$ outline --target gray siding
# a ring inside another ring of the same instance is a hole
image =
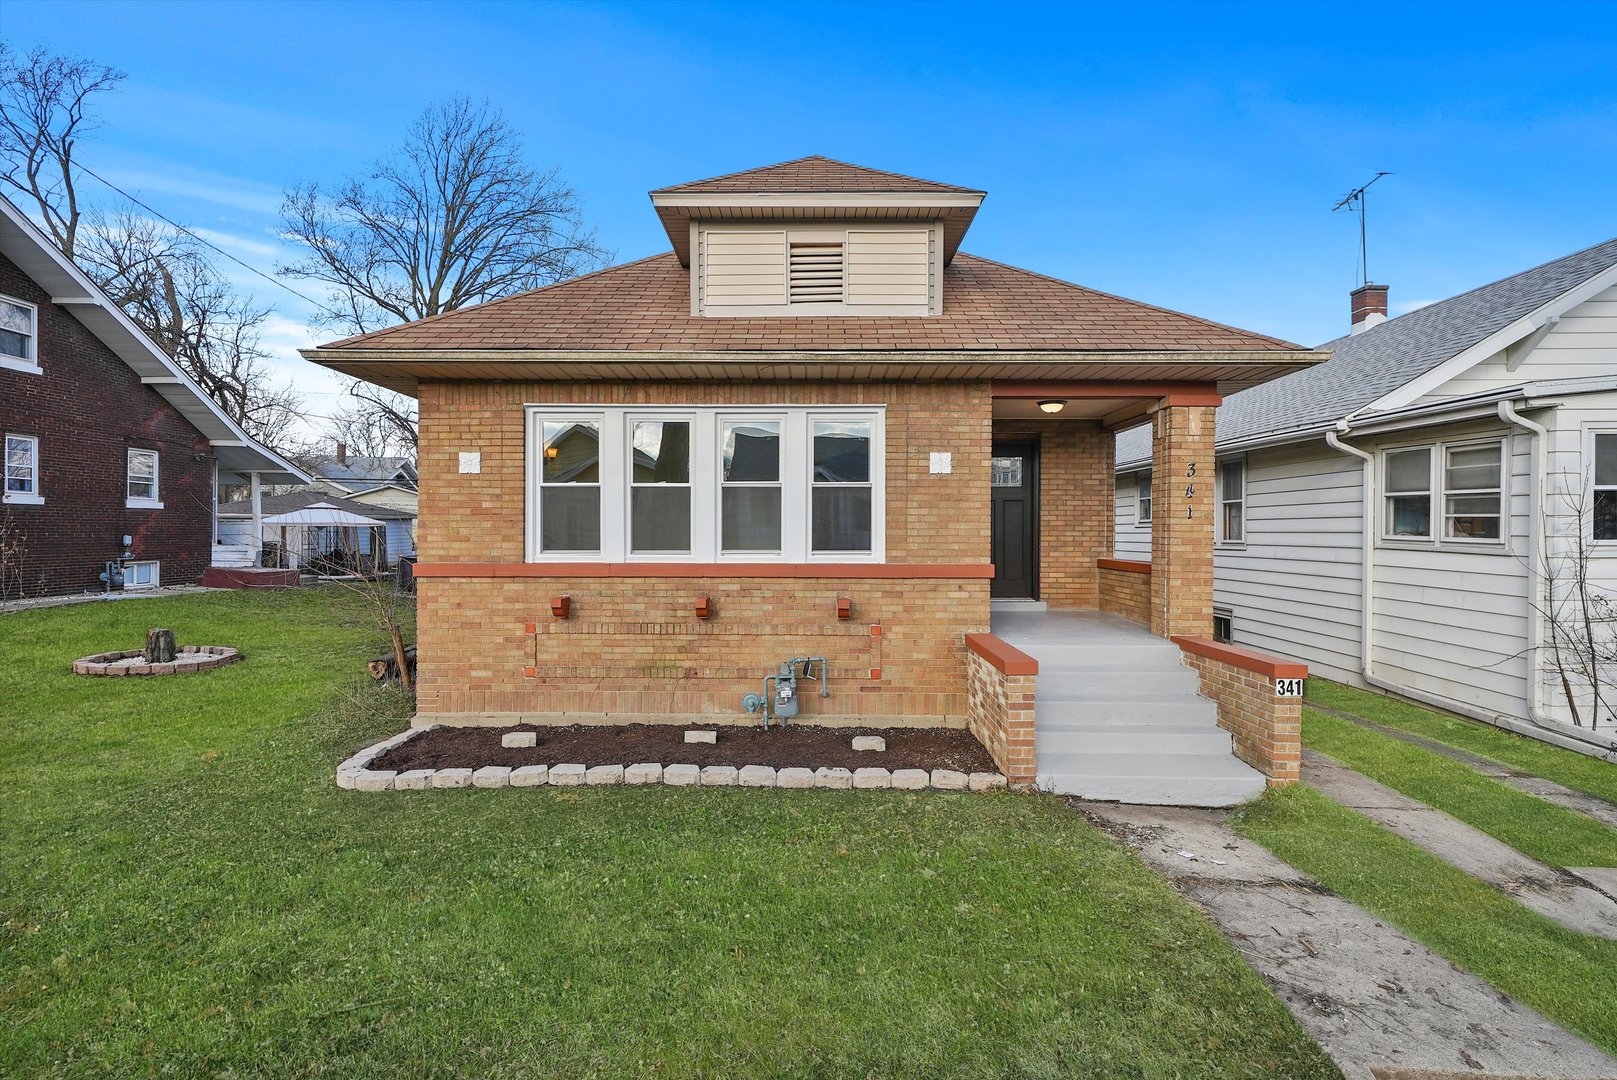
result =
[[[1118,476],[1116,482],[1114,524],[1114,557],[1140,561],[1151,561],[1151,529],[1149,523],[1139,524],[1137,514],[1138,482],[1143,473],[1131,473]]]

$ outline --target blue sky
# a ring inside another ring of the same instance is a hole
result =
[[[1109,291],[1315,345],[1342,332],[1356,275],[1357,226],[1331,203],[1380,169],[1393,172],[1371,192],[1371,274],[1391,286],[1394,311],[1456,293],[1617,235],[1617,4],[1476,4],[546,4],[81,3],[5,0],[0,34],[22,49],[39,43],[121,67],[130,78],[102,107],[103,127],[80,149],[84,162],[266,271],[284,256],[276,211],[284,186],[353,174],[397,143],[408,123],[428,102],[459,92],[490,99],[525,133],[535,163],[557,166],[619,262],[667,249],[645,193],[654,187],[814,153],[988,190],[966,250]],[[245,273],[241,281],[279,311],[270,342],[319,412],[334,384],[290,351],[321,336],[306,329],[307,305]]]

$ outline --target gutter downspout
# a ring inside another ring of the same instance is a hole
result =
[[[1372,670],[1372,605],[1374,569],[1376,500],[1374,459],[1373,455],[1359,448],[1342,442],[1340,436],[1350,432],[1348,421],[1344,419],[1337,422],[1336,428],[1325,431],[1325,441],[1332,449],[1359,458],[1363,463],[1363,503],[1361,511],[1362,528],[1360,648],[1361,652],[1361,675],[1370,685],[1380,685]]]
[[[1542,704],[1541,652],[1543,645],[1543,625],[1547,609],[1544,588],[1547,582],[1539,564],[1545,552],[1545,454],[1548,432],[1543,426],[1520,415],[1511,401],[1505,400],[1498,403],[1498,412],[1501,419],[1528,432],[1531,438],[1530,463],[1530,490],[1528,560],[1530,570],[1528,600],[1527,654],[1528,664],[1528,719],[1536,724],[1547,724],[1552,719],[1545,714]]]

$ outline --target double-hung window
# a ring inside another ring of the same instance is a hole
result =
[[[879,562],[884,559],[884,411],[877,407],[821,408],[778,406],[723,408],[530,406],[529,415],[528,557],[530,561]]]
[[[4,501],[8,503],[43,503],[40,489],[39,466],[39,445],[37,437],[6,434],[4,446]]]
[[[1383,489],[1385,496],[1384,535],[1390,538],[1413,539],[1429,539],[1431,534],[1432,476],[1432,450],[1429,446],[1415,449],[1388,451],[1383,458]]]
[[[161,508],[159,497],[159,453],[155,450],[130,448],[127,453],[127,506],[139,508]]]
[[[1503,482],[1503,443],[1495,441],[1486,444],[1445,446],[1444,489],[1444,538],[1450,540],[1482,540],[1497,541],[1501,538]]]
[[[1244,497],[1245,489],[1244,462],[1239,460],[1220,462],[1218,466],[1218,527],[1217,538],[1220,543],[1238,544],[1244,541]]]
[[[1152,475],[1149,471],[1139,474],[1137,481],[1137,515],[1136,522],[1141,525],[1148,524],[1152,521]]]
[[[0,367],[38,373],[37,339],[37,308],[32,305],[0,295]]]
[[[1597,541],[1617,541],[1617,432],[1601,432],[1593,434],[1594,463],[1593,467],[1592,538]]]

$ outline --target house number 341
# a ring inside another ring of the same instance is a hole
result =
[[[1197,471],[1197,463],[1191,462],[1187,464],[1186,477],[1193,480],[1187,484],[1185,490],[1185,497],[1187,501],[1186,510],[1187,521],[1194,517],[1193,506],[1190,502],[1195,493],[1195,485],[1193,481]]]

